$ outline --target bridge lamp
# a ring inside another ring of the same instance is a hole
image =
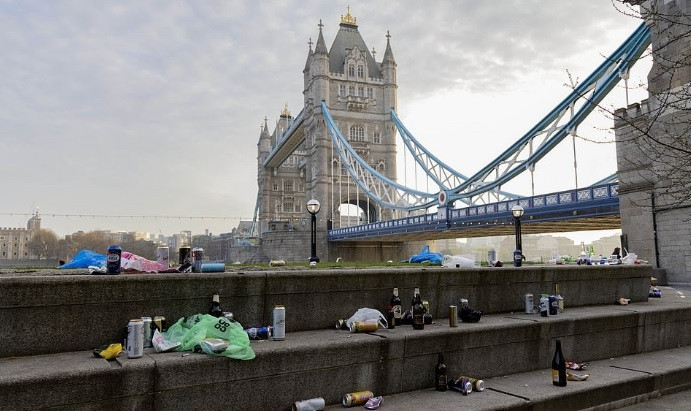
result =
[[[309,260],[311,262],[318,263],[319,259],[316,255],[316,215],[320,209],[320,204],[316,199],[312,199],[307,202],[307,209],[311,216],[311,256]]]
[[[515,222],[515,235],[516,249],[514,252],[514,265],[518,267],[521,266],[523,256],[522,253],[521,225],[520,220],[524,213],[524,208],[517,204],[511,208],[511,212],[514,218]]]

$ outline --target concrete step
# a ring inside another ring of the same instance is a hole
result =
[[[490,381],[492,389],[474,396],[446,398],[475,401],[492,394],[490,408],[534,401],[550,405],[552,389],[540,370],[550,364],[556,338],[561,338],[566,358],[592,362],[691,345],[691,300],[669,288],[663,288],[663,297],[629,305],[571,308],[553,318],[517,313],[486,315],[476,324],[459,323],[454,329],[444,320],[421,331],[404,326],[371,334],[357,334],[331,329],[288,333],[285,341],[252,341],[257,358],[248,362],[200,354],[154,353],[151,349],[140,359],[118,358],[114,363],[93,357],[90,351],[85,351],[0,359],[0,404],[9,409],[206,409],[287,410],[294,401],[322,396],[328,404],[339,404],[344,393],[368,389],[385,396],[387,402],[397,394],[431,388],[437,353],[443,351],[450,375],[467,374]],[[609,367],[608,371],[626,386],[631,386],[631,393],[614,399],[606,396],[611,390],[602,391],[603,401],[608,402],[659,391],[639,370],[624,370],[627,361],[623,359],[621,368]],[[599,377],[553,391],[580,407],[578,387],[598,386]],[[669,362],[685,364],[682,360],[670,357]],[[669,372],[663,381],[674,381]],[[516,374],[504,380],[499,378],[507,374]],[[529,385],[519,392],[520,384]]]
[[[387,409],[404,411],[425,409],[438,411],[467,409],[472,410],[506,410],[519,409],[542,410],[574,410],[595,409],[599,410],[614,409],[642,402],[680,391],[687,392],[681,399],[682,403],[689,397],[687,390],[691,389],[691,346],[589,362],[588,370],[581,372],[591,375],[586,381],[573,382],[569,381],[566,387],[556,387],[551,382],[551,369],[546,369],[492,378],[485,380],[486,389],[482,392],[473,392],[466,396],[453,391],[437,392],[433,388],[385,396],[380,409]],[[327,410],[343,409],[342,405],[330,405]],[[685,407],[674,409],[690,409],[688,402]],[[640,409],[649,409],[643,404]]]

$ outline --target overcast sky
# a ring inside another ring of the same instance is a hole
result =
[[[265,115],[273,126],[285,102],[295,116],[301,109],[304,66],[310,38],[316,42],[319,19],[329,48],[348,4],[369,49],[375,48],[379,61],[385,48],[387,30],[398,67],[398,114],[411,132],[434,153],[461,172],[469,176],[506,149],[568,94],[566,70],[582,80],[641,23],[617,10],[609,0],[529,1],[525,0],[365,1],[292,0],[288,1],[204,1],[0,0],[0,227],[25,227],[28,215],[39,206],[43,225],[61,236],[80,230],[108,229],[172,234],[181,230],[229,232],[241,218],[252,218],[257,189],[257,140]],[[588,185],[616,171],[613,145],[578,142],[579,185]],[[572,153],[569,141],[561,153],[537,168],[536,192],[549,192],[574,187]],[[61,215],[102,215],[217,216],[231,219],[165,219],[67,217]],[[608,140],[598,128],[612,127],[610,121],[578,129],[583,136]],[[625,106],[623,89],[617,89],[608,105]],[[644,80],[647,70],[632,74],[631,85]],[[530,194],[525,184],[513,191]]]

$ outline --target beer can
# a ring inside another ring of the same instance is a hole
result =
[[[323,410],[325,407],[325,401],[322,397],[313,398],[308,400],[298,401],[295,402],[292,408],[292,411],[306,411]]]
[[[179,265],[183,266],[182,265],[191,263],[190,259],[191,249],[189,246],[184,245],[179,248]]]
[[[133,319],[129,321],[127,329],[128,329],[127,338],[127,352],[128,358],[139,358],[143,356],[143,331],[144,325],[142,319]]]
[[[273,339],[278,341],[285,340],[285,323],[286,319],[285,308],[283,305],[275,305],[273,312]]]
[[[460,300],[460,307],[463,308],[469,308],[469,303],[467,299],[463,298],[461,299]]]
[[[485,384],[483,380],[466,376],[461,376],[457,379],[465,379],[472,384],[474,390],[480,392],[484,390],[485,388]]]
[[[466,378],[457,378],[459,379],[450,380],[447,385],[449,389],[459,392],[464,395],[467,395],[471,393],[473,389],[472,383]]]
[[[449,308],[449,326],[452,327],[457,327],[458,311],[458,307],[454,305],[450,305]]]
[[[350,329],[351,333],[370,332],[374,332],[378,330],[379,326],[378,322],[353,322]]]
[[[236,322],[235,321],[233,313],[228,311],[224,311],[223,313],[223,317],[224,317],[228,320],[232,322]]]
[[[111,245],[108,249],[106,264],[106,269],[107,274],[120,274],[121,270],[121,255],[122,251],[121,247],[116,245]]]
[[[549,315],[549,299],[546,294],[543,294],[540,299],[540,303],[539,307],[541,316],[546,317]]]
[[[157,249],[157,262],[162,265],[166,268],[170,268],[169,255],[169,247],[167,246],[159,246]]]
[[[372,391],[362,391],[358,392],[350,393],[344,395],[342,399],[343,406],[349,407],[354,406],[361,405],[365,404],[368,400],[374,396]]]
[[[141,317],[143,324],[143,348],[153,347],[152,340],[153,327],[152,324],[153,322],[151,317]]]
[[[528,314],[533,314],[534,312],[534,306],[533,295],[529,293],[526,293],[524,297],[525,313]]]
[[[196,273],[201,273],[202,271],[202,265],[204,252],[202,247],[195,247],[192,251],[192,271]]]
[[[159,332],[163,332],[167,330],[166,323],[166,318],[163,316],[155,316],[153,319],[153,324],[156,329],[158,329]]]
[[[266,326],[264,327],[255,327],[244,329],[250,339],[254,340],[267,339],[271,337],[272,333],[272,326]]]

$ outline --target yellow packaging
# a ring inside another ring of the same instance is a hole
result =
[[[107,360],[112,360],[116,358],[122,351],[122,345],[119,343],[113,343],[115,344],[110,344],[106,349],[101,351],[99,355]]]

